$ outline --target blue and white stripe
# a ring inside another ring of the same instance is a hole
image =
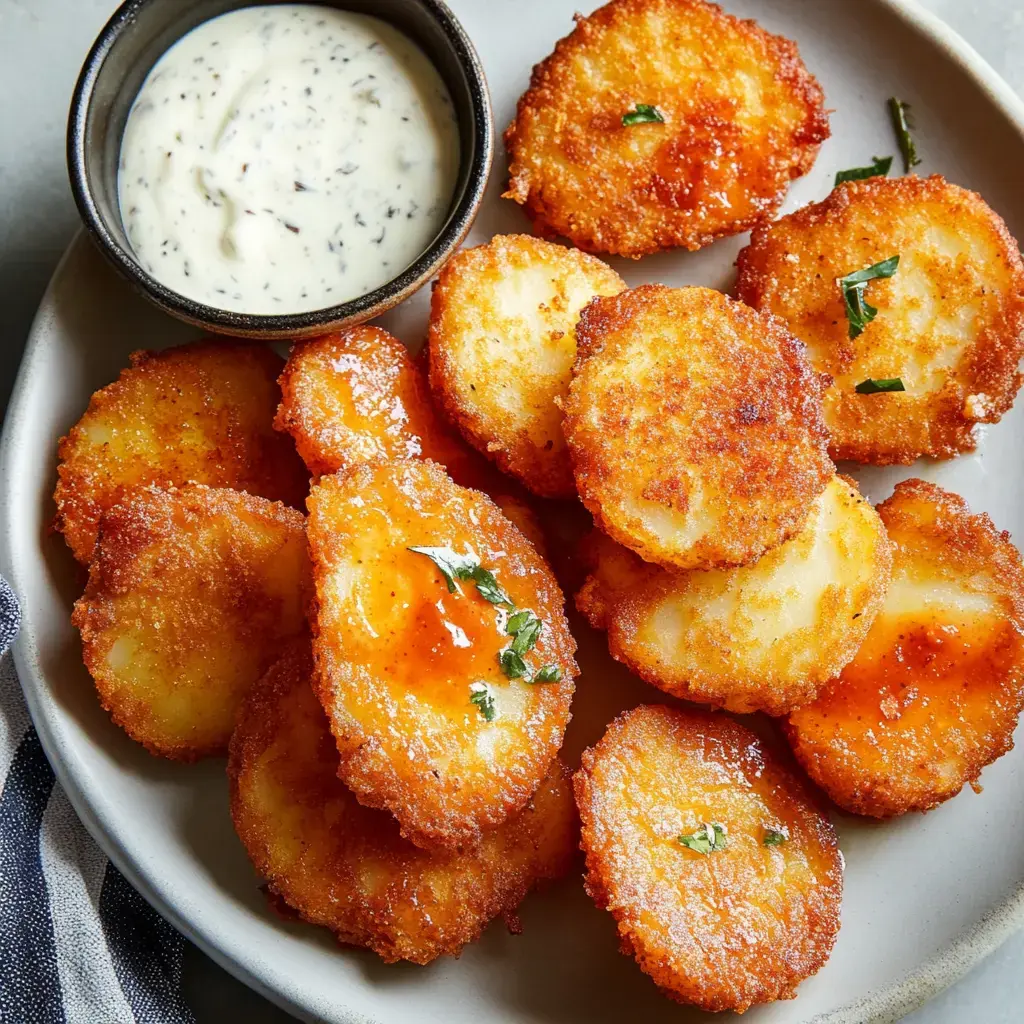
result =
[[[180,994],[183,938],[137,894],[86,833],[56,779],[29,718],[10,656],[3,654],[17,629],[17,604],[0,577],[0,1023],[5,1024],[196,1024]]]

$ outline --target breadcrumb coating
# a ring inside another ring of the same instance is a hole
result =
[[[310,496],[309,538],[316,586],[315,649],[318,693],[328,713],[341,756],[340,776],[364,805],[390,810],[398,819],[404,836],[426,848],[469,846],[523,808],[561,746],[573,691],[575,645],[564,614],[564,598],[547,564],[523,535],[484,494],[456,486],[438,465],[425,461],[396,461],[357,467],[347,474],[321,478]],[[472,559],[491,573],[516,610],[531,610],[542,623],[534,646],[523,654],[524,670],[510,676],[498,657],[514,640],[508,632],[511,608],[485,600],[478,585],[468,579],[452,579],[453,592],[433,558],[410,548],[439,548]],[[546,665],[556,669],[557,681],[527,680]]]

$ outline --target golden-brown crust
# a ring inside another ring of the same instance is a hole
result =
[[[240,490],[301,508],[308,490],[308,476],[290,443],[271,428],[279,396],[276,379],[284,362],[264,345],[223,340],[208,340],[155,352],[136,352],[118,380],[93,394],[86,412],[58,445],[57,524],[78,560],[86,565],[91,560],[100,516],[134,488],[152,484],[165,487],[197,483]]]
[[[573,860],[577,822],[565,769],[556,761],[522,814],[487,835],[478,849],[470,853],[425,853],[402,838],[392,815],[362,806],[337,778],[338,754],[325,716],[310,687],[313,668],[308,639],[291,646],[252,691],[243,706],[231,744],[228,771],[231,789],[231,813],[238,833],[257,869],[266,879],[270,897],[290,905],[305,921],[330,928],[342,943],[368,947],[389,963],[405,959],[422,965],[441,955],[458,956],[465,944],[477,940],[488,920],[513,911],[529,890],[542,881],[563,877]]]
[[[573,691],[575,645],[563,612],[564,599],[548,566],[517,528],[483,494],[456,486],[437,465],[427,461],[397,461],[357,467],[345,475],[321,478],[310,496],[309,536],[318,601],[314,638],[318,689],[341,753],[340,777],[365,805],[388,809],[398,818],[404,835],[423,847],[455,847],[472,844],[523,807],[561,746]],[[505,631],[505,612],[482,599],[474,584],[466,580],[451,594],[432,560],[408,548],[434,546],[475,553],[519,609],[532,609],[545,625],[536,646],[525,657],[534,669],[550,663],[562,670],[561,682],[531,684],[505,677],[497,654],[512,641]],[[490,687],[497,715],[489,722],[471,701],[472,687],[481,681]]]
[[[946,459],[976,447],[975,424],[996,421],[1011,407],[1022,380],[1017,367],[1024,350],[1024,266],[1017,245],[1001,218],[976,194],[937,177],[876,178],[841,184],[826,199],[757,229],[738,259],[737,295],[749,305],[780,315],[808,346],[812,365],[834,377],[834,385],[824,396],[833,458],[881,464],[909,464],[922,455]],[[901,262],[894,278],[869,282],[865,297],[880,313],[856,339],[850,339],[838,278],[898,254]],[[859,395],[854,388],[865,379],[901,377],[907,392]]]
[[[525,538],[529,541],[544,560],[549,561],[548,543],[542,520],[533,504],[518,495],[497,494],[490,496],[506,518],[515,525]]]
[[[519,100],[516,116],[504,135],[511,167],[507,197],[523,205],[540,233],[564,235],[582,250],[636,257],[672,247],[700,248],[718,237],[739,233],[770,218],[778,209],[790,180],[808,172],[829,130],[822,89],[801,60],[795,43],[701,0],[612,0],[586,18],[577,14],[575,30],[557,43],[553,53],[534,68],[529,89]],[[657,107],[665,122],[624,126],[621,118],[639,103]]]
[[[822,378],[811,370],[801,345],[776,318],[757,312],[709,288],[645,285],[615,297],[595,299],[583,312],[577,331],[578,355],[565,407],[564,427],[581,499],[604,531],[651,562],[679,568],[719,568],[747,564],[800,530],[832,475],[821,411]]]
[[[813,702],[790,715],[786,732],[797,758],[814,781],[839,805],[850,812],[881,818],[933,808],[976,780],[985,766],[1012,748],[1012,737],[1024,700],[1024,567],[1007,534],[998,532],[987,515],[973,515],[961,497],[919,479],[900,482],[892,496],[877,508],[894,546],[893,580],[887,601],[856,658]]]
[[[724,715],[644,705],[617,718],[596,746],[587,751],[573,782],[581,819],[587,890],[598,906],[611,912],[617,923],[624,954],[632,955],[668,997],[712,1011],[743,1010],[754,1004],[795,996],[796,985],[825,965],[837,935],[842,888],[841,859],[834,830],[807,788],[770,753],[753,733]],[[714,822],[726,828],[726,848],[706,854],[687,849],[678,839]],[[782,844],[767,846],[763,841],[769,829],[787,836]]]
[[[295,343],[280,379],[282,398],[274,424],[277,430],[290,434],[310,472],[316,477],[338,472],[371,460],[404,458],[428,458],[445,466],[455,481],[463,485],[491,489],[501,479],[438,418],[431,401],[424,365],[412,358],[402,342],[379,327],[359,326],[317,338]]]
[[[430,379],[433,396],[469,442],[534,493],[551,498],[575,497],[575,484],[561,426],[562,416],[559,405],[567,390],[576,353],[575,326],[581,309],[596,295],[613,295],[625,289],[625,283],[610,267],[588,254],[526,235],[496,236],[487,244],[458,252],[441,271],[433,290],[429,333]]]
[[[196,485],[178,489],[141,488],[103,514],[85,596],[76,603],[71,621],[81,632],[84,661],[94,679],[101,703],[118,725],[155,755],[186,761],[225,753],[238,707],[249,688],[277,658],[281,645],[304,632],[312,589],[302,513],[245,493]]]
[[[723,571],[669,571],[649,564],[602,535],[587,539],[584,556],[592,572],[577,597],[577,607],[595,627],[607,629],[610,653],[646,681],[672,695],[739,713],[758,711],[781,716],[806,703],[855,656],[884,601],[891,570],[890,544],[878,515],[849,479],[836,476],[817,503],[806,528],[752,565]]]

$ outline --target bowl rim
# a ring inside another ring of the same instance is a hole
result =
[[[72,95],[66,134],[66,159],[72,195],[87,232],[110,262],[163,311],[202,329],[249,338],[302,337],[369,320],[401,303],[433,277],[458,249],[471,228],[484,197],[494,159],[495,137],[493,108],[483,64],[466,30],[443,0],[414,0],[437,24],[466,76],[472,113],[473,154],[465,184],[442,228],[419,257],[395,277],[360,297],[322,309],[286,314],[252,314],[224,310],[189,298],[161,283],[144,269],[133,253],[119,243],[97,205],[86,163],[86,131],[99,74],[113,46],[144,6],[165,0],[124,0],[100,31],[86,56]],[[251,0],[250,6],[259,5],[260,0]]]

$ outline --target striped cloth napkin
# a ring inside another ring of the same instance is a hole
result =
[[[88,836],[55,778],[27,712],[8,649],[18,628],[18,606],[7,584],[0,577],[0,1021],[4,1024],[196,1024],[179,991],[184,939],[140,897]]]

